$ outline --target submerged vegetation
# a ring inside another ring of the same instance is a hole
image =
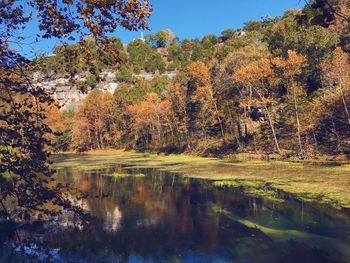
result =
[[[146,175],[141,173],[136,174],[120,173],[113,173],[111,174],[105,174],[103,175],[115,178],[121,178],[130,177],[134,177],[138,178],[143,177]]]
[[[252,181],[229,180],[228,180],[221,180],[219,181],[215,181],[212,183],[214,187],[221,188],[221,189],[236,188],[242,189],[245,194],[249,196],[263,197],[264,198],[273,201],[282,202],[286,201],[283,198],[279,197],[279,194],[277,190],[273,188],[273,184],[267,182],[261,181],[254,182]]]
[[[242,219],[238,217],[233,215],[231,212],[224,208],[219,207],[213,204],[212,209],[216,212],[221,214],[245,226],[250,228],[254,228],[261,231],[269,237],[275,241],[288,241],[292,240],[297,242],[308,243],[311,247],[320,249],[325,248],[332,248],[334,254],[343,255],[349,258],[350,256],[349,250],[350,246],[340,242],[334,238],[326,237],[302,231],[290,229],[284,229],[272,228],[265,226],[259,225],[258,223],[251,221],[247,219]]]

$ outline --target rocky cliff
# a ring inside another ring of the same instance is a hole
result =
[[[88,95],[91,89],[84,93],[80,91],[77,87],[76,83],[86,80],[84,76],[80,76],[78,75],[73,78],[66,78],[62,77],[58,78],[50,77],[43,78],[39,73],[36,73],[34,78],[36,83],[40,86],[47,90],[57,101],[61,107],[62,110],[73,110],[77,109],[82,102],[84,98]],[[120,84],[121,83],[116,80],[115,73],[109,70],[103,70],[99,77],[100,77],[101,81],[97,84],[97,88],[103,91],[109,92],[113,94]],[[150,73],[142,73],[140,74],[134,74],[133,76],[138,79],[151,80],[156,76]],[[171,78],[175,76],[176,72],[170,72],[163,74]]]

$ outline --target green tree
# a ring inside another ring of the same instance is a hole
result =
[[[213,46],[219,42],[219,37],[218,37],[214,34],[210,34],[205,36],[204,36],[202,40],[202,43],[204,46],[209,48]]]
[[[129,61],[130,63],[133,67],[133,72],[138,73],[145,68],[145,65],[150,55],[150,54],[154,54],[153,50],[148,44],[143,41],[139,39],[137,39],[128,44],[127,49],[129,57]]]
[[[165,48],[169,46],[171,44],[175,44],[177,38],[170,29],[165,29],[167,30],[162,30],[153,35],[150,35],[146,36],[146,41],[152,46],[158,48]]]
[[[248,21],[244,23],[245,27],[244,25],[244,30],[249,31],[247,32],[252,31],[258,31],[262,29],[263,25],[262,21],[250,20],[252,21]]]
[[[224,42],[234,37],[235,33],[236,32],[232,29],[227,29],[222,32],[221,33],[221,40]]]
[[[280,21],[268,28],[267,33],[266,32],[270,51],[276,55],[287,56],[288,50],[294,50],[300,54],[306,56],[308,61],[308,67],[304,72],[304,78],[308,85],[309,92],[313,91],[321,85],[320,72],[320,64],[323,57],[328,55],[335,47],[339,41],[339,36],[336,34],[320,26],[301,26],[297,23],[296,18],[299,12],[288,12]]]
[[[148,56],[148,57],[144,66],[144,69],[148,72],[154,73],[158,70],[161,74],[162,73],[165,71],[166,65],[162,57],[157,51],[158,50],[152,50],[152,51]]]
[[[131,69],[129,65],[127,64],[121,64],[116,74],[116,79],[121,82],[125,82],[130,83],[133,81],[133,77]]]

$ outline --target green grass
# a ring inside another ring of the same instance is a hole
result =
[[[297,198],[309,202],[318,202],[328,204],[338,208],[346,207],[350,209],[350,164],[345,162],[334,165],[334,162],[319,162],[315,163],[305,162],[267,161],[246,160],[242,161],[237,160],[233,161],[210,158],[197,157],[186,155],[167,155],[145,154],[132,151],[112,151],[104,153],[98,153],[79,155],[72,154],[62,155],[55,157],[58,161],[54,163],[54,168],[75,167],[81,169],[110,166],[115,165],[127,165],[131,168],[153,168],[179,174],[185,177],[198,178],[212,180],[214,185],[218,187],[247,187],[248,191],[252,194],[260,196],[268,196],[273,197],[275,191],[281,191],[292,194]],[[268,184],[268,189],[262,191],[262,186]]]

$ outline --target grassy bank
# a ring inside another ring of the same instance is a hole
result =
[[[134,168],[153,168],[178,173],[184,176],[212,180],[215,187],[245,187],[249,193],[253,195],[274,197],[274,193],[281,191],[292,194],[296,197],[304,201],[326,203],[338,208],[350,208],[350,164],[345,162],[340,163],[330,162],[303,162],[240,160],[233,161],[210,158],[197,157],[186,155],[166,155],[146,154],[129,151],[123,151],[112,150],[108,151],[97,151],[84,154],[65,154],[56,156],[55,159],[54,167],[58,168],[69,167],[77,167],[80,169],[85,170],[102,168],[111,165],[120,164],[127,165]]]

